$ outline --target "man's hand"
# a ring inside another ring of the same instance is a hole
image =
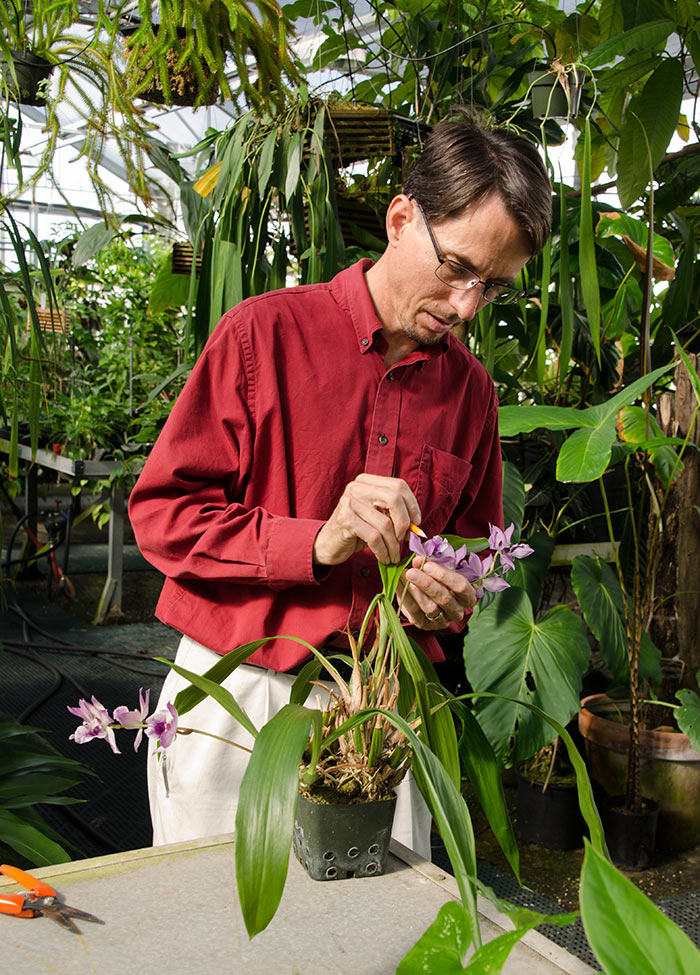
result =
[[[460,622],[464,617],[466,611],[475,605],[476,601],[475,591],[469,582],[458,573],[434,562],[424,560],[423,556],[416,556],[411,565],[405,572],[397,592],[400,599],[404,591],[404,581],[408,582],[402,604],[402,611],[408,620],[420,629],[428,631],[442,630],[451,622]]]
[[[313,549],[314,563],[322,565],[335,565],[344,562],[358,551],[368,546],[379,561],[386,564],[397,563],[400,559],[400,545],[411,524],[420,524],[421,514],[417,501],[407,484],[402,479],[362,473],[347,486],[329,519],[317,534]]]

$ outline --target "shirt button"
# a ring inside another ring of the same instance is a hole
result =
[[[378,438],[379,443],[382,445],[387,445],[389,441],[387,436],[382,434]]]
[[[361,340],[361,344],[364,346],[368,346],[369,344],[369,340],[368,338],[364,338]]]
[[[352,636],[354,640],[358,640],[360,633],[359,629],[351,632],[351,636]]]
[[[389,372],[387,377],[389,381],[393,381],[395,380],[395,376],[393,372]]]
[[[371,571],[369,567],[362,567],[360,571],[362,576],[365,577],[369,577],[370,575],[370,571]]]

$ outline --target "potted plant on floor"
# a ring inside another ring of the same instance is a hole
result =
[[[627,866],[645,866],[653,854],[653,842],[645,837],[632,844],[633,824],[642,821],[645,804],[654,820],[654,798],[642,789],[641,760],[641,726],[645,682],[660,680],[659,653],[649,637],[648,626],[654,611],[657,549],[663,530],[666,500],[671,485],[682,470],[680,456],[687,443],[671,438],[663,436],[645,392],[669,372],[667,365],[643,375],[603,404],[583,410],[529,406],[507,409],[502,418],[507,432],[537,428],[562,429],[577,427],[576,432],[563,443],[557,462],[558,479],[582,482],[597,479],[600,485],[616,570],[612,571],[601,559],[580,554],[573,562],[572,581],[582,612],[614,677],[629,687],[627,718],[618,704],[609,704],[624,725],[625,753],[617,763],[626,785],[626,795],[612,804],[620,810],[624,847],[612,855]],[[603,477],[612,462],[624,465],[628,497],[623,511],[632,536],[630,570],[623,564],[624,554],[619,548]],[[678,352],[700,404],[700,381],[686,353],[678,346]],[[581,712],[580,727],[586,737],[590,726],[587,709]],[[620,780],[619,774],[609,777],[607,785]],[[695,761],[686,744],[686,755]]]
[[[520,840],[559,849],[580,845],[582,835],[576,772],[554,726],[543,714],[566,726],[579,711],[582,679],[590,661],[590,649],[581,620],[568,606],[541,607],[542,589],[554,545],[546,535],[528,537],[535,554],[509,574],[510,588],[482,601],[474,612],[464,643],[465,670],[474,695],[474,711],[502,766],[517,768],[517,818]],[[524,498],[524,485],[518,472],[508,464],[503,506],[508,509],[508,494],[513,494],[516,485]],[[507,540],[496,535],[490,540],[494,546]]]

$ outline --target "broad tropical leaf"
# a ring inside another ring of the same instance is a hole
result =
[[[700,969],[700,953],[684,932],[657,908],[636,886],[600,855],[585,840],[585,855],[581,876],[580,897],[583,925],[591,947],[608,975],[655,975],[672,972],[676,975],[695,975]]]
[[[312,721],[320,720],[321,715],[296,704],[288,704],[263,726],[258,736],[241,785],[235,825],[235,851],[237,886],[244,921],[250,938],[265,928],[275,914],[282,895],[287,873],[299,787],[298,775],[301,759],[308,742]]]
[[[511,698],[516,702],[491,698],[477,702],[475,709],[480,722],[497,755],[510,763],[530,757],[555,737],[555,732],[536,717],[524,704],[534,704],[564,725],[579,711],[582,675],[589,661],[590,651],[581,619],[565,605],[552,608],[539,622],[535,621],[531,602],[524,590],[512,588],[496,595],[491,605],[472,619],[464,647],[467,677],[476,695],[486,692]]]
[[[681,706],[675,710],[675,716],[679,729],[688,736],[692,748],[700,753],[700,699],[697,693],[689,689],[682,689],[676,692],[676,696],[681,702]]]

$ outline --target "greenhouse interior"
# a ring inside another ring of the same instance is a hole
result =
[[[0,525],[0,928],[7,971],[113,974],[164,964],[173,972],[580,975],[696,975],[700,970],[700,210],[700,8],[696,0],[432,0],[293,0],[5,0],[0,6]]]

